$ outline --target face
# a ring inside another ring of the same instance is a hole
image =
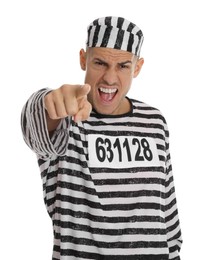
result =
[[[113,49],[107,48],[99,48],[88,48],[86,53],[83,49],[80,52],[80,64],[82,69],[86,71],[85,79],[85,83],[87,83],[91,86],[91,90],[88,95],[88,99],[94,109],[99,113],[109,115],[117,115],[126,113],[130,111],[130,104],[126,97],[132,83],[133,78],[137,76],[142,66],[144,61],[143,59],[139,59],[134,55],[132,53],[120,50]]]

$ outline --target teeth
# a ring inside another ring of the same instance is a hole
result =
[[[112,89],[104,88],[100,88],[101,92],[107,93],[111,94],[109,93],[114,93],[118,90],[116,89]]]

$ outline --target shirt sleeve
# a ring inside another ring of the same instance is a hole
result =
[[[172,260],[180,260],[179,252],[181,248],[182,242],[182,238],[181,234],[180,223],[178,215],[177,202],[175,192],[174,180],[173,176],[171,160],[169,148],[169,132],[166,125],[166,132],[165,130],[166,136],[166,171],[165,192],[165,218],[167,233],[167,240],[169,251],[169,259]]]
[[[49,133],[47,128],[46,113],[44,106],[44,96],[52,90],[48,89],[41,89],[33,94],[28,100],[24,106],[22,110],[21,119],[21,126],[24,139],[26,143],[40,158],[45,159],[49,158],[53,155],[57,155],[61,156],[65,154],[67,147],[69,136],[69,131],[70,119],[69,117],[62,119],[58,127],[50,139]]]

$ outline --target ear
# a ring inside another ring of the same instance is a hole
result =
[[[134,72],[133,77],[133,78],[137,77],[140,72],[142,67],[144,63],[144,59],[143,58],[139,58],[141,59],[138,59],[136,63]]]
[[[82,50],[81,48],[79,55],[80,53],[80,63],[81,69],[85,71],[86,69],[86,53],[83,48]]]

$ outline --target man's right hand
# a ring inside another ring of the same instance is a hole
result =
[[[64,118],[68,116],[73,116],[75,122],[86,120],[89,116],[91,112],[92,108],[91,104],[87,101],[87,95],[91,88],[89,84],[81,85],[67,85],[65,84],[59,88],[51,91],[45,96],[44,103],[48,115],[47,118],[48,126],[48,130],[51,131],[55,129],[59,123],[60,119]]]

